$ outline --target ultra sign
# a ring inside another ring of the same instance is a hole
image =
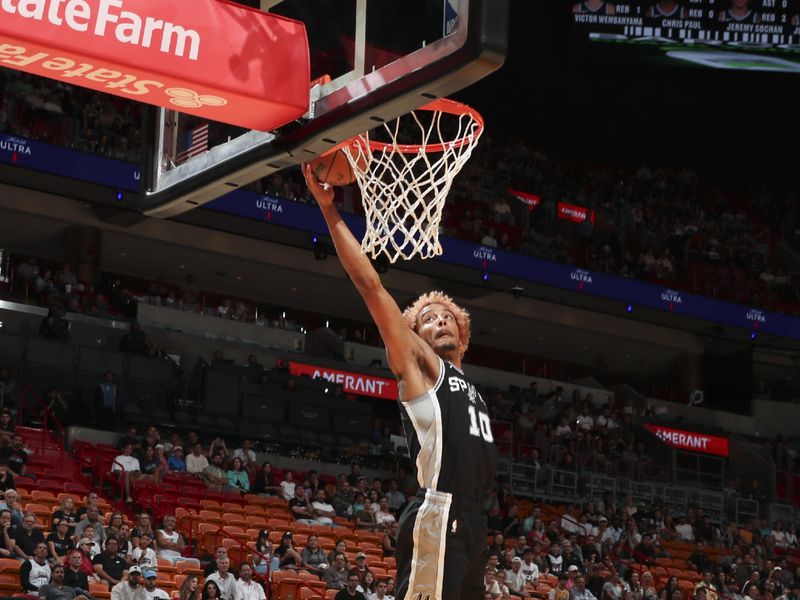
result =
[[[300,117],[309,109],[309,52],[305,29],[302,23],[221,0],[197,0],[177,2],[158,0],[0,0],[0,66],[11,68],[151,104],[251,129],[270,130]]]

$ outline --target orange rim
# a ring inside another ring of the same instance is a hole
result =
[[[370,140],[368,143],[371,150],[379,152],[393,150],[406,154],[415,154],[421,151],[428,153],[443,152],[448,149],[459,148],[482,133],[484,126],[483,117],[474,109],[462,103],[445,98],[439,98],[415,110],[447,113],[458,116],[469,115],[478,127],[474,129],[470,128],[471,135],[466,135],[451,142],[423,145],[424,144],[392,144]],[[363,136],[358,136],[350,142],[363,143]]]

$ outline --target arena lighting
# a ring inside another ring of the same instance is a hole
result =
[[[631,313],[633,312],[633,305],[629,304],[628,304],[626,308],[626,312]]]
[[[752,331],[750,335],[751,340],[755,340],[757,337],[757,333],[756,331]]]
[[[123,192],[121,191],[117,191],[116,196],[116,200],[118,201],[122,201],[123,199]]]
[[[312,244],[316,245],[318,243],[319,239],[317,235],[313,235],[312,238]]]
[[[489,278],[489,274],[486,272],[484,272],[482,278],[484,282],[488,282]]]

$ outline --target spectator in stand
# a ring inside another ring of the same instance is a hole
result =
[[[67,519],[62,519],[56,525],[56,531],[49,534],[46,540],[48,548],[49,559],[55,564],[64,565],[67,557],[74,547],[73,541],[70,536],[69,527],[69,523]]]
[[[127,572],[128,578],[124,581],[119,581],[111,587],[111,600],[147,600],[146,590],[141,583],[141,569],[134,565]]]
[[[194,454],[190,454],[185,463],[183,456],[183,448],[180,446],[174,446],[167,461],[167,465],[170,472],[182,473],[187,471],[191,473],[188,468],[188,463],[190,458],[194,457]],[[207,459],[203,455],[202,458],[206,465],[205,469],[208,465]]]
[[[111,472],[119,477],[122,483],[124,498],[127,503],[132,503],[131,490],[131,482],[140,479],[142,475],[139,460],[132,455],[133,449],[133,444],[127,441],[122,448],[122,454],[115,458],[111,468]]]
[[[677,520],[677,524],[675,525],[675,529],[680,539],[683,541],[693,542],[695,539],[694,531],[692,525],[687,522],[686,516],[680,515]]]
[[[347,565],[346,556],[342,553],[336,553],[328,569],[324,571],[322,579],[325,582],[328,589],[340,590],[346,587],[347,580],[349,571]]]
[[[15,429],[10,410],[5,406],[0,413],[0,448],[3,448],[11,444]],[[0,402],[10,401],[10,394],[11,390],[9,384],[10,377],[6,368],[0,369]],[[9,393],[8,399],[2,394]]]
[[[138,546],[133,549],[132,555],[133,563],[139,566],[144,572],[150,569],[155,570],[158,566],[157,556],[154,550],[151,546],[152,540],[150,532],[143,532],[138,539]]]
[[[711,570],[707,569],[702,572],[703,575],[703,579],[695,585],[695,594],[702,588],[705,592],[707,600],[718,600],[718,590],[716,586],[713,582],[714,574]],[[644,583],[644,576],[643,578],[643,585]]]
[[[319,546],[316,534],[310,534],[307,540],[307,544],[301,554],[302,562],[301,567],[319,576],[323,574],[328,565],[326,559],[324,552]]]
[[[564,570],[563,559],[561,545],[558,543],[553,543],[550,548],[550,550],[546,557],[548,567],[548,571],[550,574],[557,575]]]
[[[406,499],[403,493],[399,491],[397,480],[393,479],[389,483],[389,489],[386,494],[388,500],[389,510],[393,512],[394,514],[399,515],[406,502]]]
[[[274,552],[280,558],[279,568],[282,570],[289,569],[294,570],[299,569],[302,564],[302,557],[299,552],[295,549],[293,535],[289,530],[283,534],[279,545]]]
[[[139,324],[135,322],[130,324],[128,333],[121,338],[119,345],[119,349],[123,352],[137,354],[148,354],[148,345],[146,337]]]
[[[263,496],[274,496],[281,493],[281,488],[275,483],[271,462],[266,461],[261,465],[261,469],[257,473],[253,489],[253,493]]]
[[[140,464],[142,476],[142,480],[152,482],[157,485],[160,483],[162,476],[161,461],[156,455],[156,451],[154,445],[147,445],[144,450],[144,457]]]
[[[360,580],[358,572],[351,570],[348,574],[345,587],[336,594],[335,600],[366,600],[365,595],[357,589],[360,583]]]
[[[395,599],[387,594],[388,586],[386,580],[381,580],[376,583],[376,587],[375,592],[366,596],[367,600],[393,600]]]
[[[216,491],[231,491],[234,489],[229,486],[227,472],[222,468],[223,460],[223,456],[220,452],[212,455],[211,464],[205,468],[202,475],[208,489]]]
[[[309,523],[315,523],[312,504],[305,495],[305,488],[301,486],[295,486],[295,495],[289,502],[289,508],[293,518],[297,521]]]
[[[27,476],[26,466],[28,462],[28,454],[25,449],[22,436],[16,433],[12,437],[11,445],[4,448],[0,454],[0,462],[5,463],[14,476]]]
[[[162,589],[156,587],[156,582],[158,574],[154,569],[143,569],[144,585],[147,600],[170,600],[169,594]]]
[[[337,516],[333,507],[328,501],[327,494],[324,488],[322,488],[317,490],[314,501],[312,503],[312,512],[314,520],[318,523],[325,525],[333,525],[333,519]]]
[[[596,598],[592,592],[586,588],[586,581],[584,575],[577,575],[574,581],[575,585],[570,591],[570,600],[596,600]]]
[[[13,546],[12,550],[16,557],[24,561],[33,558],[36,549],[39,544],[44,544],[45,551],[47,551],[47,545],[44,537],[40,529],[35,526],[36,516],[32,513],[26,513],[23,518],[21,527],[17,528],[14,534]],[[46,557],[48,552],[44,552]]]
[[[255,543],[255,549],[257,553],[253,557],[255,571],[260,575],[265,576],[269,570],[271,572],[279,569],[279,561],[277,557],[273,557],[273,549],[269,539],[269,529],[260,529],[258,537]]]
[[[232,489],[237,490],[242,494],[249,492],[250,484],[248,471],[244,469],[244,465],[242,459],[237,456],[234,456],[227,471],[228,487]]]
[[[117,399],[117,387],[112,370],[107,370],[104,374],[103,381],[99,383],[95,389],[93,402],[95,414],[95,418],[99,425],[106,429],[115,429],[118,410]]]
[[[295,491],[296,485],[292,471],[288,470],[284,474],[284,479],[279,483],[281,490],[282,496],[284,500],[291,501],[295,496]]]
[[[502,592],[496,578],[497,572],[495,568],[487,565],[485,569],[484,583],[485,589],[485,597],[489,600],[501,600],[502,596]]]
[[[233,456],[234,458],[238,458],[242,461],[244,470],[249,472],[257,468],[256,455],[252,448],[252,441],[248,438],[242,439],[242,446],[234,451]]]
[[[94,571],[99,578],[107,583],[110,589],[120,583],[123,579],[126,573],[126,565],[124,560],[117,555],[119,545],[116,537],[108,537],[105,542],[105,549],[92,560]],[[128,571],[128,575],[132,575],[135,572],[140,575],[139,567],[134,566]]]
[[[0,492],[5,492],[11,489],[15,489],[14,479],[13,475],[9,469],[7,463],[3,462],[0,462]]]
[[[398,525],[397,521],[392,521],[385,530],[382,540],[382,548],[384,557],[391,557],[395,556],[397,541],[397,535]]]
[[[537,585],[540,574],[539,568],[534,561],[534,552],[532,548],[527,547],[524,549],[521,567],[521,571],[527,583],[533,586]]]
[[[92,561],[99,552],[95,553],[93,552],[93,548],[98,545],[90,538],[81,538],[76,544],[77,549],[81,552],[81,570],[96,581],[100,582],[100,578],[95,574]]]
[[[30,555],[22,562],[19,572],[20,582],[24,591],[30,593],[36,593],[39,589],[50,581],[51,573],[51,567],[47,560],[48,551],[46,542],[42,541],[35,545]]]
[[[385,496],[381,496],[377,504],[377,510],[373,510],[375,513],[375,519],[380,530],[386,530],[391,524],[396,522],[396,518],[390,511],[388,505],[388,498]]]
[[[687,561],[694,570],[702,573],[709,569],[711,565],[711,563],[707,555],[705,544],[701,541],[697,541],[694,552],[688,557]]]
[[[527,579],[521,568],[522,566],[522,559],[516,556],[511,559],[511,564],[510,569],[506,571],[506,582],[510,591],[514,594],[524,598],[530,597],[527,587]]]
[[[207,581],[212,581],[216,583],[219,588],[221,598],[225,600],[238,600],[236,588],[236,579],[234,575],[230,573],[230,561],[227,556],[217,560],[217,570],[207,577]]]
[[[354,508],[355,513],[354,518],[356,529],[363,529],[373,531],[375,531],[378,527],[374,511],[371,510],[372,502],[369,498],[365,498],[359,493],[357,493]]]
[[[266,600],[265,591],[261,584],[252,580],[252,567],[245,561],[240,568],[240,577],[236,584],[236,600]]]
[[[152,526],[152,520],[150,514],[146,512],[142,512],[137,517],[136,525],[131,534],[131,541],[135,548],[139,546],[139,538],[145,533],[150,535],[151,543],[155,538],[155,532]]]
[[[78,519],[78,514],[75,508],[74,499],[69,496],[65,496],[61,501],[58,509],[53,513],[52,520],[52,529],[55,531],[58,524],[62,523],[66,523],[68,528],[68,535],[73,536]]]
[[[67,564],[64,571],[64,585],[74,589],[77,594],[88,595],[89,583],[89,579],[86,571],[82,569],[83,563],[83,553],[78,549],[74,549],[69,553]],[[91,563],[89,563],[89,571],[91,571]],[[91,579],[94,580],[93,574]]]
[[[188,575],[184,580],[181,586],[178,594],[176,600],[200,600],[199,583],[199,578],[195,575]]]
[[[348,481],[346,479],[339,482],[338,488],[332,499],[332,503],[337,515],[347,517],[349,518],[353,516],[354,510],[353,503],[354,505],[355,496],[354,492]]]
[[[174,565],[178,562],[189,562],[194,563],[199,567],[201,562],[195,558],[182,557],[182,553],[186,546],[183,536],[175,529],[176,525],[176,519],[174,515],[166,515],[163,520],[162,528],[156,531],[156,545],[158,558],[167,560]]]

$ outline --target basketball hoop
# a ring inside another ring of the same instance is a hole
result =
[[[362,251],[374,259],[383,254],[393,263],[399,258],[409,260],[415,256],[426,259],[443,254],[438,235],[445,201],[454,179],[469,158],[483,131],[484,121],[479,113],[466,105],[447,99],[438,99],[408,114],[354,138],[342,146],[354,173],[362,194],[362,200],[366,215],[366,233],[362,243]],[[407,139],[421,140],[421,143],[400,143]]]

